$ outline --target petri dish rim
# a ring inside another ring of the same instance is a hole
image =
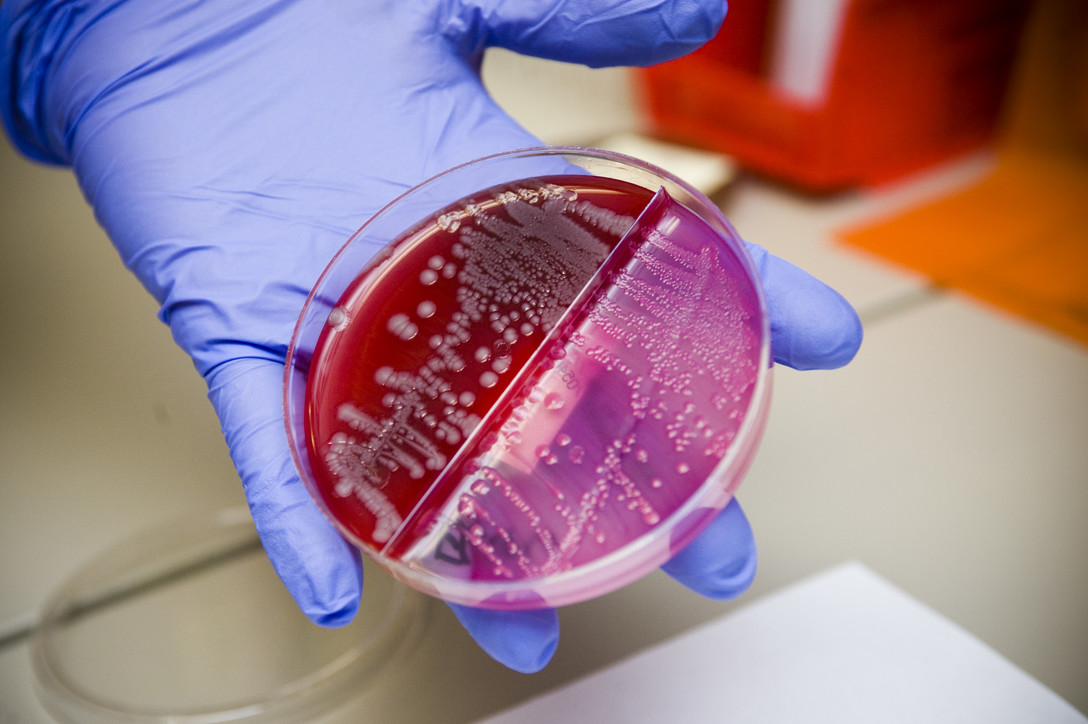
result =
[[[423,191],[461,175],[470,174],[497,163],[535,159],[559,159],[582,168],[589,173],[602,173],[652,189],[664,188],[677,201],[698,215],[727,242],[752,285],[761,328],[757,375],[750,404],[732,445],[700,490],[705,491],[724,476],[742,477],[751,461],[766,423],[772,384],[769,319],[766,302],[753,259],[742,240],[720,209],[697,189],[667,171],[645,161],[613,151],[577,146],[540,146],[500,152],[455,166],[431,177],[404,192],[368,219],[335,254],[310,292],[297,321],[288,352],[284,378],[285,422],[293,458],[301,477],[323,513],[346,538],[398,578],[431,595],[464,604],[500,608],[531,608],[534,604],[489,603],[500,599],[507,588],[506,583],[446,581],[405,567],[397,561],[385,560],[362,541],[357,540],[321,503],[321,495],[313,486],[304,436],[300,433],[305,397],[306,373],[317,334],[343,289],[330,292],[324,288],[340,264],[366,234]],[[597,577],[620,561],[649,547],[648,540],[638,539],[592,563],[553,576],[551,588],[577,587],[576,581]],[[699,512],[701,492],[667,518],[671,524]],[[355,270],[355,275],[377,267],[389,260],[390,248],[385,246]],[[565,605],[586,599],[582,596],[563,594],[547,598],[547,605]],[[471,192],[531,175],[505,177],[471,187]],[[640,575],[628,573],[615,577],[615,588],[636,580]],[[417,218],[400,225],[398,233],[412,228]],[[723,506],[732,493],[717,501]],[[440,206],[427,209],[431,214]]]
[[[181,707],[154,706],[97,692],[67,669],[63,652],[66,626],[77,626],[84,614],[144,593],[161,593],[174,579],[248,555],[264,555],[247,508],[241,506],[182,517],[139,532],[95,555],[55,590],[40,609],[29,652],[34,691],[45,710],[62,723],[197,724],[256,721],[282,723],[305,722],[341,706],[362,693],[374,678],[412,649],[425,626],[429,607],[429,599],[390,579],[387,586],[368,586],[379,592],[364,604],[383,608],[359,638],[319,666],[277,686],[272,694],[258,697],[244,693],[227,701],[197,702]],[[140,572],[126,580],[124,569],[133,567]],[[376,565],[369,573],[379,575]]]

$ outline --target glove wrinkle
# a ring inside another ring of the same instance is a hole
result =
[[[60,152],[55,141],[64,137],[62,116],[53,112],[52,105],[48,102],[46,90],[55,70],[55,64],[63,58],[66,43],[85,11],[77,3],[63,0],[44,2],[8,0],[0,4],[0,23],[5,45],[0,57],[0,107],[5,124],[14,143],[22,153],[35,160],[52,164],[67,164],[68,151]]]

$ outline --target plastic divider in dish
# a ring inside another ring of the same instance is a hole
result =
[[[315,287],[296,328],[284,387],[288,430],[300,474],[318,503],[346,537],[405,582],[446,600],[484,607],[513,609],[570,604],[613,590],[647,573],[692,540],[728,501],[753,458],[765,421],[770,393],[769,335],[762,289],[744,246],[713,204],[682,182],[638,160],[589,149],[526,149],[479,160],[425,182],[382,211],[349,241]]]

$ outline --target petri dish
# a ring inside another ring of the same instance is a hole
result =
[[[263,552],[248,511],[244,507],[194,515],[151,528],[98,555],[63,584],[45,604],[31,641],[31,663],[35,691],[45,710],[61,723],[112,723],[308,722],[348,704],[382,673],[396,667],[413,645],[426,622],[429,599],[385,576],[373,563],[365,562],[369,574],[358,616],[351,624],[339,629],[324,629],[309,622],[287,594]]]
[[[716,206],[684,181],[638,159],[592,148],[542,147],[496,154],[449,170],[412,188],[371,218],[334,257],[308,297],[294,332],[284,382],[285,419],[295,464],[316,502],[344,536],[404,583],[444,600],[485,608],[520,609],[567,605],[609,592],[646,574],[690,542],[728,502],[754,457],[767,418],[772,374],[766,306],[759,279],[745,246]]]

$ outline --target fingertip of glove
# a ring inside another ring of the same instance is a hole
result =
[[[337,628],[345,626],[353,621],[358,611],[359,600],[347,600],[339,607],[332,607],[306,611],[306,615],[314,624],[326,628]]]
[[[497,662],[519,673],[530,674],[539,672],[551,661],[558,646],[559,632],[558,617],[555,609],[545,609],[514,611],[504,611],[481,609],[449,603],[457,619],[482,649]]]
[[[515,652],[496,659],[512,670],[524,674],[533,674],[542,671],[552,659],[558,647],[558,630],[553,635],[541,642],[541,646]]]
[[[292,493],[281,487],[277,489],[276,496],[267,496],[251,508],[264,549],[280,578],[300,609],[314,624],[329,628],[341,627],[351,622],[357,614],[363,589],[363,573],[361,555],[337,533],[312,505],[290,500],[290,495],[298,494],[297,490]]]
[[[687,2],[672,2],[662,3],[660,23],[662,31],[656,43],[651,57],[646,58],[651,64],[669,60],[689,54],[706,44],[718,34],[727,14],[727,3],[723,0],[700,0],[695,3]]]
[[[754,549],[751,549],[746,557],[732,560],[719,567],[703,568],[696,571],[680,569],[670,569],[666,563],[664,570],[673,578],[698,594],[714,600],[728,600],[738,596],[750,587],[756,574],[758,557]]]
[[[776,362],[798,370],[835,369],[848,364],[858,352],[864,334],[861,321],[851,304],[836,290],[797,267],[756,247],[752,247],[753,257],[762,279],[771,319],[772,348]]]
[[[300,601],[300,607],[310,620],[317,625],[327,628],[337,628],[347,625],[355,618],[360,605],[362,590],[362,570],[357,566],[341,566],[331,565],[318,580],[309,579],[303,587],[297,579],[292,589],[296,599]]]
[[[596,67],[617,66],[648,66],[686,55],[705,44],[717,34],[726,15],[726,3],[722,0],[643,0],[623,3],[603,14],[593,3],[566,0],[552,3],[486,3],[493,11],[486,13],[490,42],[523,53]],[[478,3],[470,1],[464,5],[469,8]],[[546,10],[542,18],[539,9]]]
[[[750,586],[755,576],[757,565],[757,553],[750,525],[742,509],[734,498],[713,520],[696,539],[674,555],[661,569],[670,576],[691,590],[709,598],[720,600],[736,597]]]
[[[791,345],[791,353],[781,362],[797,370],[838,369],[850,363],[858,353],[864,335],[862,323],[856,311],[839,293],[827,287],[828,292],[812,307],[813,322],[811,334],[803,335]]]

